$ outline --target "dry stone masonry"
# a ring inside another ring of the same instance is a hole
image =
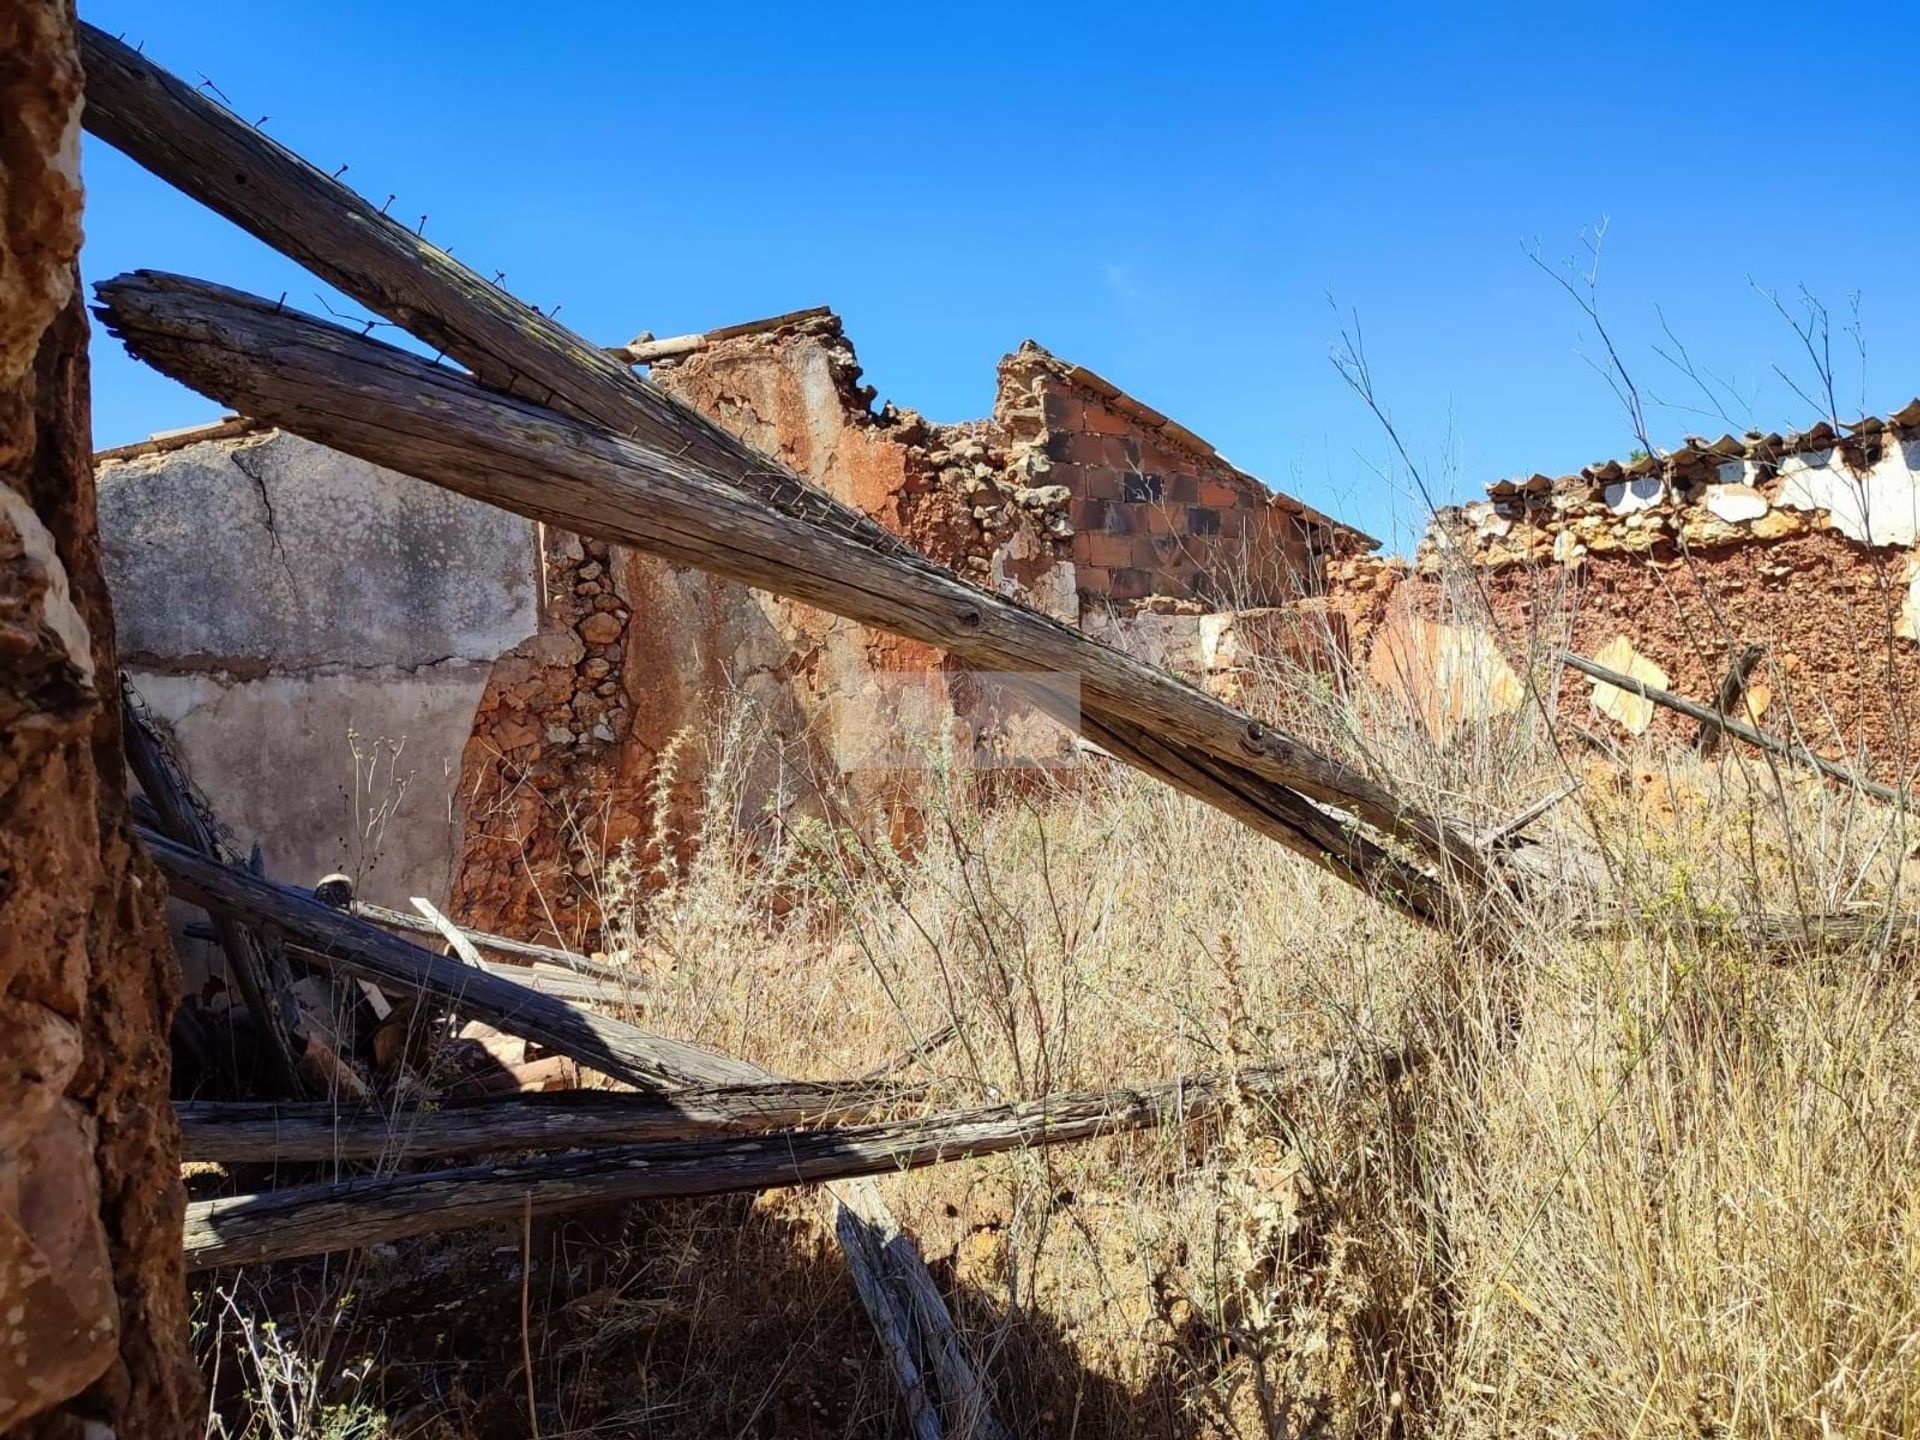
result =
[[[1734,655],[1750,644],[1766,648],[1746,697],[1751,714],[1770,727],[1794,729],[1830,759],[1863,754],[1884,778],[1911,766],[1910,702],[1920,675],[1915,639],[1920,597],[1920,400],[1889,416],[1797,433],[1690,438],[1674,452],[1597,465],[1559,479],[1539,475],[1490,485],[1487,499],[1440,513],[1410,565],[1363,556],[1336,565],[1332,585],[1337,602],[1379,676],[1400,675],[1422,711],[1456,722],[1518,709],[1522,693],[1512,669],[1546,647],[1566,647],[1643,681],[1710,703]],[[1692,724],[1612,686],[1582,680],[1577,716],[1628,736],[1687,733]]]

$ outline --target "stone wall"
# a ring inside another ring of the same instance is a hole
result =
[[[132,842],[121,748],[112,618],[95,535],[85,321],[74,267],[80,243],[79,121],[82,83],[69,4],[27,0],[0,9],[0,590],[0,1432],[33,1439],[182,1440],[201,1431],[196,1379],[188,1357],[177,1132],[168,1103],[167,1030],[175,995],[156,872]]]
[[[995,416],[1026,475],[1067,490],[1078,588],[1088,600],[1127,602],[1159,595],[1239,608],[1275,606],[1324,592],[1326,557],[1372,546],[1376,542],[1275,491],[1230,464],[1204,440],[1085,368],[1065,362],[1029,341],[1002,362]]]
[[[1537,476],[1490,486],[1488,499],[1440,514],[1409,568],[1359,560],[1337,570],[1337,602],[1358,620],[1381,679],[1399,672],[1428,712],[1472,719],[1489,709],[1466,692],[1498,697],[1491,709],[1515,708],[1520,696],[1502,675],[1549,647],[1568,648],[1704,703],[1713,699],[1734,653],[1754,643],[1767,650],[1750,692],[1752,711],[1768,728],[1791,729],[1832,758],[1865,754],[1883,779],[1913,764],[1913,704],[1920,678],[1915,622],[1920,600],[1920,401],[1890,417],[1795,434],[1691,439],[1671,454],[1601,465],[1562,479]],[[1570,717],[1626,735],[1689,736],[1693,723],[1609,687],[1569,678],[1562,703]],[[1470,652],[1486,657],[1485,670],[1463,659]]]
[[[632,853],[644,871],[691,850],[697,813],[712,802],[704,737],[728,711],[751,717],[729,733],[728,825],[755,832],[826,818],[896,834],[912,824],[899,765],[877,762],[868,741],[932,743],[969,730],[956,716],[976,701],[942,651],[620,548],[534,526],[277,433],[233,421],[100,457],[110,579],[124,603],[121,640],[143,695],[172,729],[198,782],[242,839],[262,838],[271,871],[296,879],[337,869],[361,874],[363,893],[395,904],[423,892],[481,928],[590,944],[599,928],[602,878],[610,856]],[[1143,652],[1224,693],[1235,693],[1257,641],[1300,651],[1299,626],[1273,606],[1319,589],[1328,556],[1371,543],[1240,473],[1195,436],[1091,374],[1028,343],[1001,363],[992,417],[946,424],[876,401],[838,319],[821,309],[654,346],[651,381],[974,582]],[[1214,594],[1263,602],[1244,619],[1204,618]],[[911,677],[915,715],[890,706],[897,676]],[[1112,543],[1127,544],[1129,564],[1110,564]],[[382,817],[396,776],[406,787]]]
[[[272,873],[300,883],[337,870],[356,876],[363,897],[403,907],[411,895],[446,900],[459,833],[458,779],[464,745],[496,659],[528,641],[537,627],[539,579],[532,522],[276,431],[227,424],[211,439],[192,432],[105,454],[99,461],[100,524],[108,581],[117,600],[122,658],[149,709],[168,728],[194,780],[244,847],[258,838]]]

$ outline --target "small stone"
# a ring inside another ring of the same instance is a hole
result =
[[[611,671],[611,665],[606,659],[595,657],[586,661],[581,667],[581,672],[587,679],[596,681],[605,678]]]
[[[577,571],[577,578],[582,581],[591,581],[599,578],[604,572],[604,566],[597,560],[588,562],[580,566]]]
[[[574,738],[573,732],[569,726],[558,724],[548,725],[544,732],[544,737],[547,743],[555,745],[568,745],[572,743]]]
[[[606,645],[618,639],[623,629],[621,622],[612,614],[597,611],[583,619],[576,628],[582,639],[589,644]]]
[[[602,591],[602,587],[595,581],[586,581],[575,585],[574,592],[577,596],[585,597],[599,595]]]
[[[595,725],[591,733],[593,739],[602,743],[612,743],[616,738],[615,731],[604,721]]]

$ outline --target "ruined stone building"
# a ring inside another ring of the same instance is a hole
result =
[[[699,757],[675,741],[732,702],[755,713],[747,781],[734,799],[743,828],[819,813],[886,781],[836,775],[836,710],[881,673],[943,678],[939,651],[647,556],[560,533],[272,430],[235,420],[102,454],[99,473],[108,573],[121,602],[121,644],[135,684],[224,818],[265,845],[269,867],[290,878],[348,870],[369,897],[396,903],[424,893],[484,929],[575,938],[591,927],[595,884],[605,857],[658,844],[656,800],[697,795]],[[992,417],[950,425],[875,402],[837,317],[821,309],[683,339],[651,359],[651,380],[965,576],[1206,683],[1226,683],[1259,616],[1291,615],[1325,592],[1328,564],[1374,543],[1238,470],[1196,435],[1092,373],[1028,343],[1002,361]]]
[[[1516,669],[1557,646],[1586,655],[1635,678],[1704,702],[1712,700],[1735,654],[1753,645],[1765,651],[1746,698],[1754,718],[1832,758],[1859,756],[1884,778],[1910,773],[1912,709],[1920,668],[1915,632],[1920,602],[1920,400],[1888,416],[1794,433],[1689,438],[1673,453],[1605,463],[1559,479],[1540,475],[1490,485],[1487,499],[1439,514],[1410,565],[1365,555],[1336,565],[1334,589],[1376,679],[1401,687],[1426,717],[1442,726],[1519,709],[1524,691]],[[1568,677],[1561,713],[1625,736],[1690,734],[1693,723],[1618,689]]]

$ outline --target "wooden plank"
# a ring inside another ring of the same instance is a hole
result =
[[[888,1316],[901,1316],[900,1327],[912,1348],[909,1358],[913,1370],[932,1380],[937,1396],[932,1407],[945,1431],[972,1440],[1010,1440],[1009,1433],[996,1416],[988,1390],[938,1288],[917,1247],[904,1232],[872,1179],[859,1179],[836,1188],[835,1234],[857,1277],[867,1267]]]
[[[444,939],[456,957],[471,967],[484,970],[489,968],[470,938],[423,896],[410,897],[410,902]]]
[[[1555,651],[1554,658],[1587,675],[1693,719],[1717,726],[1724,734],[1764,750],[1806,765],[1822,774],[1890,804],[1903,804],[1906,798],[1902,792],[1863,778],[1846,768],[1821,758],[1803,745],[1761,731],[1676,694],[1612,670],[1573,652]]]
[[[518,940],[461,926],[462,933],[476,946],[524,966],[539,963],[546,963],[622,985],[632,985],[636,977],[620,967],[599,962],[569,950]],[[357,899],[350,902],[351,913],[387,928],[419,934],[438,934],[438,927],[422,917]]]
[[[738,1083],[756,1084],[775,1078],[757,1067],[599,1015],[560,996],[541,994],[489,970],[477,970],[409,943],[305,894],[222,866],[145,829],[140,834],[178,897],[250,924],[275,926],[333,969],[376,982],[397,995],[431,995],[457,1012],[537,1043],[604,1074],[648,1089]]]
[[[1325,761],[1170,675],[938,569],[850,544],[844,535],[795,522],[669,455],[573,422],[549,410],[479,389],[454,371],[260,300],[199,282],[141,272],[101,285],[102,319],[155,368],[326,445],[554,525],[649,550],[946,649],[982,670],[1027,673],[1015,681],[1034,702],[1083,725],[1097,742],[1164,778],[1174,778],[1148,754],[1177,758],[1178,785],[1424,919],[1437,917],[1449,892],[1365,838],[1351,816],[1331,815],[1270,775],[1273,755],[1286,753],[1283,773],[1316,776],[1309,787],[1326,795],[1366,790],[1364,820],[1400,812],[1400,804],[1374,783],[1327,777]]]
[[[234,1163],[278,1163],[308,1161],[435,1160],[485,1153],[636,1143],[864,1120],[925,1099],[924,1086],[785,1081],[683,1090],[657,1094],[588,1090],[527,1094],[498,1099],[447,1099],[428,1108],[392,1111],[324,1102],[175,1102],[184,1159]]]
[[[1027,1147],[1067,1143],[1210,1116],[1232,1099],[1257,1095],[1279,1104],[1320,1067],[1305,1065],[1289,1069],[1196,1077],[1137,1089],[1059,1094],[1043,1100],[972,1108],[860,1127],[614,1147],[507,1164],[375,1177],[190,1203],[184,1243],[190,1271],[324,1253],[514,1218],[529,1201],[541,1214],[631,1201],[746,1191],[875,1175]]]
[[[912,1315],[891,1279],[883,1256],[883,1230],[867,1222],[857,1210],[843,1203],[835,1208],[835,1236],[867,1315],[889,1364],[913,1440],[943,1440],[945,1432],[940,1422]]]
[[[1484,875],[1483,857],[1468,837],[1354,770],[1146,665],[950,575],[867,517],[834,499],[641,380],[616,359],[480,277],[211,100],[96,28],[81,25],[88,129],[160,176],[303,264],[370,308],[467,365],[481,384],[530,398],[667,456],[716,487],[758,500],[764,509],[893,561],[941,589],[934,642],[960,654],[961,639],[986,665],[1076,674],[1088,702],[1342,809],[1478,881]]]

